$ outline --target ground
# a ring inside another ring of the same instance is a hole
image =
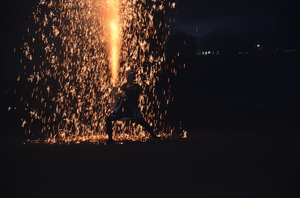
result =
[[[2,143],[2,189],[3,197],[43,197],[47,198],[76,197],[175,197],[299,197],[297,180],[300,176],[297,172],[299,165],[299,153],[297,127],[298,112],[294,110],[276,110],[258,111],[230,110],[203,110],[194,117],[198,122],[190,118],[183,121],[189,133],[187,139],[166,139],[159,142],[126,142],[122,145],[92,145],[88,144],[70,145],[24,145],[16,143]]]

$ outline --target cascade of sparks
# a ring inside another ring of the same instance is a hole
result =
[[[24,66],[25,75],[21,74],[17,81],[27,80],[26,87],[30,96],[21,98],[30,111],[30,119],[24,125],[26,129],[26,134],[35,134],[35,139],[29,141],[36,142],[52,143],[89,142],[99,142],[107,140],[105,129],[105,118],[111,111],[111,93],[114,86],[120,87],[125,81],[125,72],[132,67],[137,73],[136,81],[142,88],[139,106],[145,118],[154,128],[160,130],[160,136],[166,137],[171,135],[174,128],[163,121],[167,112],[161,105],[155,86],[165,66],[165,54],[164,50],[167,38],[170,34],[169,27],[161,18],[167,7],[171,9],[175,7],[175,3],[165,2],[165,0],[67,0],[41,0],[32,16],[35,22],[35,26],[28,29],[29,40],[25,40],[22,50],[27,58],[20,61]],[[117,122],[114,126],[114,139],[119,140],[145,141],[149,138],[149,134],[145,133],[140,126],[129,125],[125,122]],[[172,99],[169,89],[163,93],[165,103],[169,103]]]

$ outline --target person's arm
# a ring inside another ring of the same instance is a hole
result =
[[[126,90],[126,84],[123,84],[120,89],[121,91],[118,92],[119,95],[123,97],[126,97],[126,92],[125,94]]]

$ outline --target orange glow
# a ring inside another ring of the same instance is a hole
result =
[[[100,11],[99,9],[100,15],[100,23],[103,23],[105,28],[104,27],[104,32],[106,32],[106,34],[104,34],[105,38],[107,41],[107,45],[109,53],[109,64],[111,72],[112,77],[111,78],[112,86],[116,86],[116,85],[118,78],[118,73],[120,61],[120,52],[121,46],[122,30],[120,26],[119,11],[120,4],[119,0],[106,0],[105,3],[100,6]],[[97,0],[100,1],[102,0]]]
[[[36,24],[27,30],[30,38],[25,40],[22,48],[25,57],[19,61],[24,66],[24,74],[28,80],[30,99],[23,97],[31,116],[29,120],[24,120],[22,124],[29,134],[35,121],[42,122],[42,128],[39,132],[45,135],[45,139],[31,140],[31,142],[60,143],[75,143],[86,142],[98,143],[104,142],[107,138],[105,131],[105,118],[111,111],[111,97],[112,87],[120,87],[126,80],[126,71],[130,68],[134,69],[137,73],[136,83],[140,85],[143,90],[139,99],[139,106],[145,118],[158,132],[160,137],[170,137],[174,129],[162,120],[167,113],[162,107],[155,90],[156,84],[159,79],[159,75],[165,69],[170,68],[165,62],[165,52],[163,47],[158,48],[155,46],[166,46],[166,38],[170,33],[168,24],[163,21],[155,21],[155,13],[164,14],[167,6],[171,9],[175,8],[175,3],[168,4],[163,0],[141,1],[133,0],[42,0],[38,5],[32,17]],[[149,134],[144,132],[140,126],[128,126],[123,122],[114,124],[114,140],[121,140],[145,141],[149,138]],[[171,101],[170,88],[164,91],[164,103]],[[174,70],[172,74],[176,75],[178,71]],[[35,44],[41,42],[41,46]],[[21,75],[18,79],[24,79]]]

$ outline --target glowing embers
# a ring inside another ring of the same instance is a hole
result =
[[[168,24],[162,25],[163,21],[156,21],[154,15],[164,13],[165,5],[172,7],[176,4],[166,4],[164,0],[151,2],[131,0],[112,0],[108,1],[94,0],[42,0],[33,15],[36,24],[28,30],[28,36],[25,40],[23,48],[26,59],[19,61],[26,66],[24,77],[28,80],[28,91],[30,95],[24,100],[32,116],[23,122],[26,133],[36,134],[36,137],[41,137],[39,141],[49,143],[66,142],[98,142],[106,139],[105,126],[105,117],[111,112],[111,105],[110,96],[113,86],[120,87],[125,81],[125,71],[131,67],[137,72],[137,82],[141,87],[143,91],[139,100],[139,106],[147,121],[151,122],[153,127],[161,131],[160,136],[168,136],[175,129],[163,121],[166,111],[162,108],[155,91],[155,86],[163,67],[165,56],[163,47],[166,43],[164,33],[168,31]],[[138,126],[127,126],[125,122],[115,125],[114,131],[118,131],[113,139],[120,140],[124,139],[142,141],[150,137]],[[170,99],[168,91],[164,93],[165,100]],[[157,30],[164,27],[164,31]]]

